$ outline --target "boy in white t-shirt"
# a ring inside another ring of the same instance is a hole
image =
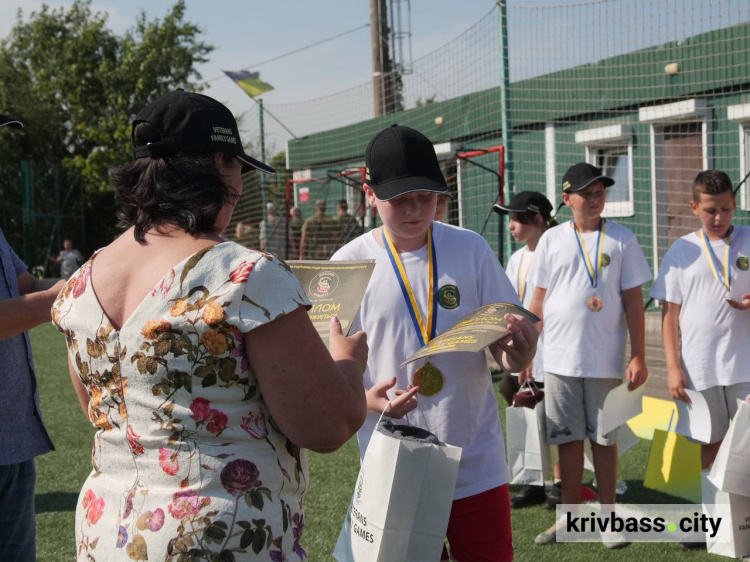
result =
[[[750,392],[750,311],[750,275],[749,268],[750,246],[750,228],[731,224],[736,202],[732,184],[727,174],[719,170],[707,170],[699,173],[694,182],[691,209],[700,220],[701,228],[676,240],[665,255],[650,295],[662,302],[663,310],[663,338],[667,361],[669,390],[673,398],[691,402],[683,389],[687,388],[699,391],[707,401],[711,415],[711,438],[709,444],[701,444],[702,467],[707,470],[713,462],[729,425],[729,420],[737,412],[737,399],[744,399]]]
[[[542,235],[548,229],[558,224],[551,216],[553,206],[546,196],[537,191],[523,191],[518,193],[505,205],[495,204],[493,210],[499,214],[509,214],[509,228],[514,241],[527,244],[512,254],[506,266],[506,273],[518,294],[524,308],[530,308],[535,286],[529,278],[529,273],[534,260],[536,247]],[[526,485],[512,498],[511,508],[522,508],[540,504],[546,509],[553,509],[561,502],[561,488],[558,462],[554,467],[555,481],[548,497],[542,485]],[[511,389],[518,390],[520,383],[527,379],[534,382],[540,389],[544,389],[544,372],[542,354],[542,338],[540,334],[535,357],[532,364],[519,374],[505,373],[500,385],[500,393],[504,395],[504,390]],[[506,398],[511,405],[512,396]]]
[[[589,163],[581,162],[570,167],[563,178],[563,201],[572,211],[574,219],[544,233],[537,247],[531,277],[536,286],[530,310],[543,319],[546,422],[549,443],[558,445],[562,486],[562,504],[578,504],[583,472],[584,438],[590,439],[601,505],[615,503],[618,458],[615,431],[605,434],[600,426],[605,396],[622,382],[626,332],[631,336],[631,355],[626,374],[632,391],[645,382],[648,375],[645,363],[645,325],[641,285],[651,279],[650,269],[634,234],[623,226],[601,217],[605,202],[606,189],[615,182]],[[555,526],[536,537],[536,544],[548,544],[556,541]],[[609,548],[625,546],[620,536],[602,535],[603,544]]]
[[[376,264],[354,325],[367,333],[370,351],[365,378],[369,415],[357,436],[363,457],[380,412],[399,418],[417,407],[417,391],[420,409],[409,416],[409,422],[433,432],[440,440],[463,449],[447,534],[452,558],[460,560],[509,562],[513,557],[511,535],[507,468],[501,424],[485,353],[447,353],[400,367],[401,363],[439,333],[445,332],[477,307],[494,302],[521,303],[487,242],[474,232],[433,221],[438,193],[448,192],[432,143],[424,135],[410,128],[395,125],[376,134],[366,149],[367,171],[365,189],[369,203],[376,208],[384,225],[360,236],[335,253],[333,260],[376,259]],[[507,315],[513,339],[490,346],[494,356],[508,371],[521,371],[534,357],[538,334],[533,325],[523,318]],[[387,407],[390,396],[396,399]]]

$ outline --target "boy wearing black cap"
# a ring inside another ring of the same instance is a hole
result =
[[[588,437],[591,443],[601,504],[615,504],[617,464],[616,430],[605,434],[601,427],[602,406],[607,393],[621,384],[626,332],[631,336],[631,358],[626,369],[631,391],[644,383],[648,375],[644,359],[644,337],[645,329],[641,285],[651,279],[650,269],[634,234],[622,225],[602,218],[607,188],[615,182],[592,165],[584,162],[571,166],[563,177],[563,201],[572,211],[573,219],[546,233],[539,241],[530,277],[536,286],[530,310],[543,319],[544,346],[545,396],[548,440],[559,447],[562,485],[562,504],[578,504],[583,470],[583,440]],[[602,534],[602,541],[609,549],[626,546],[620,537]],[[536,537],[537,545],[555,542],[555,526]]]
[[[516,194],[507,205],[495,204],[493,210],[499,214],[508,214],[510,219],[509,228],[514,241],[527,244],[512,254],[506,266],[506,273],[517,292],[524,307],[529,308],[535,287],[529,278],[529,273],[534,260],[536,247],[543,233],[549,228],[557,224],[551,214],[553,207],[547,197],[537,191],[523,191]],[[510,505],[514,508],[521,508],[541,504],[547,509],[555,509],[561,498],[561,492],[559,474],[559,464],[555,463],[555,483],[548,498],[542,485],[525,485],[520,492],[513,497]],[[499,386],[500,392],[511,405],[512,396],[519,388],[519,384],[527,379],[533,381],[540,388],[544,388],[544,371],[542,357],[542,342],[540,337],[533,363],[517,376],[506,372]]]
[[[474,232],[433,221],[438,193],[448,192],[432,143],[424,135],[408,127],[392,126],[378,133],[366,147],[366,195],[371,205],[377,209],[384,225],[359,237],[339,250],[332,259],[376,259],[376,265],[353,329],[366,331],[371,346],[365,378],[369,415],[358,436],[362,457],[381,411],[398,419],[417,406],[417,391],[422,411],[410,421],[434,432],[440,440],[463,449],[447,534],[452,556],[458,560],[510,561],[512,557],[508,480],[501,423],[484,353],[454,353],[437,355],[426,364],[418,362],[401,367],[402,362],[438,334],[444,332],[481,304],[503,301],[520,304],[514,290],[486,241]],[[537,339],[536,329],[528,321],[508,315],[513,343],[498,343],[490,348],[499,363],[510,371],[521,371],[533,358]]]

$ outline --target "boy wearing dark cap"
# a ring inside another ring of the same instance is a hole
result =
[[[645,347],[644,339],[645,327],[641,285],[651,279],[650,269],[636,238],[630,230],[601,216],[605,205],[606,189],[615,182],[589,163],[582,162],[571,166],[563,177],[563,201],[572,211],[573,219],[545,233],[539,242],[530,276],[536,287],[530,309],[543,320],[544,346],[545,396],[548,440],[559,447],[562,488],[562,504],[578,504],[583,471],[583,440],[588,437],[591,443],[601,505],[615,503],[617,463],[616,431],[604,433],[600,427],[605,396],[622,382],[626,330],[630,337],[631,356],[626,375],[632,390],[645,383],[648,375],[644,359]],[[618,548],[626,544],[621,537],[602,533],[602,543],[609,548]],[[555,542],[555,526],[536,537],[537,545]]]
[[[440,440],[463,449],[447,533],[452,557],[457,560],[498,561],[512,560],[508,481],[501,424],[484,353],[446,353],[401,367],[403,361],[440,333],[445,332],[478,306],[501,301],[520,304],[514,290],[485,239],[473,232],[433,221],[438,194],[448,192],[432,143],[421,132],[395,125],[378,133],[366,148],[366,197],[377,210],[384,225],[353,240],[334,255],[334,260],[375,259],[376,265],[353,329],[366,331],[371,348],[364,380],[367,391],[368,417],[358,434],[362,457],[381,412],[398,419],[420,404],[421,412],[409,421],[435,433]],[[533,359],[537,338],[536,328],[527,321],[508,314],[512,343],[500,342],[490,347],[496,360],[510,371],[520,371]]]
[[[558,224],[551,216],[553,206],[544,194],[534,191],[523,191],[518,193],[505,205],[497,204],[492,209],[499,214],[509,214],[509,229],[515,241],[526,245],[514,252],[508,261],[506,268],[506,273],[518,294],[524,307],[529,308],[535,287],[529,278],[529,273],[533,264],[537,245],[541,237],[547,229]],[[548,498],[543,485],[525,485],[520,492],[513,497],[510,505],[514,508],[522,508],[540,504],[547,509],[554,509],[561,499],[561,490],[559,476],[559,464],[555,464],[555,482]],[[512,396],[519,388],[519,384],[527,379],[532,381],[540,388],[544,388],[544,372],[542,356],[542,340],[540,336],[533,364],[517,375],[506,373],[498,388],[510,405],[513,400]]]

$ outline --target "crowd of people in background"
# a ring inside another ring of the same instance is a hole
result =
[[[288,220],[279,211],[276,203],[268,202],[265,207],[266,217],[256,227],[241,219],[236,225],[234,239],[245,247],[257,249],[273,254],[283,259],[296,259],[323,260],[328,259],[338,249],[364,232],[362,220],[350,214],[347,200],[342,198],[337,201],[336,212],[333,216],[326,215],[327,203],[325,199],[315,200],[315,214],[303,220],[301,209],[297,206],[290,207]]]

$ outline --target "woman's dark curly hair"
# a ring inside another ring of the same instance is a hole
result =
[[[162,158],[141,158],[122,166],[110,168],[109,173],[116,199],[118,224],[123,230],[135,226],[134,238],[140,242],[145,242],[144,233],[151,228],[164,224],[174,224],[193,235],[204,232],[215,232],[215,221],[225,202],[235,201],[237,195],[233,187],[229,185],[217,166],[215,153],[179,153]],[[136,126],[133,136],[135,147],[160,140],[160,136],[150,123],[143,122]],[[231,159],[236,157],[223,153],[224,158]]]

